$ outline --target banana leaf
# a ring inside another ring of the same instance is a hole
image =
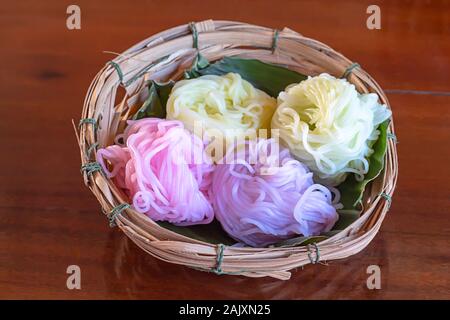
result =
[[[328,238],[328,236],[324,235],[319,235],[321,236],[316,236],[304,237],[306,236],[297,237],[285,240],[277,243],[272,246],[274,247],[284,247],[305,246],[314,243],[318,243]]]
[[[166,222],[157,222],[160,226],[177,233],[188,237],[194,239],[214,244],[234,245],[236,241],[227,235],[217,220],[213,220],[210,224],[197,225],[189,226],[176,226],[170,223]]]
[[[135,114],[133,117],[134,120],[151,117],[164,118],[166,117],[166,106],[168,98],[174,84],[173,82],[163,83],[158,83],[152,80],[148,86],[149,95],[148,97],[142,106]]]
[[[207,68],[210,64],[208,60],[203,56],[202,56],[199,52],[193,62],[191,69],[185,71],[184,75],[185,79],[191,79],[196,78],[202,75],[200,72],[200,70]]]
[[[205,75],[223,75],[231,72],[240,74],[242,78],[248,81],[257,88],[276,98],[280,92],[284,90],[289,84],[298,83],[308,78],[301,74],[283,67],[266,63],[253,59],[245,59],[233,57],[226,57],[210,65],[205,58],[200,55],[195,59],[190,70],[185,72],[185,78],[190,79]]]
[[[379,125],[378,129],[380,132],[379,137],[372,147],[374,151],[372,155],[368,158],[369,164],[369,170],[362,181],[357,181],[353,174],[349,175],[343,183],[337,187],[341,194],[341,202],[346,210],[362,210],[362,199],[365,188],[369,182],[374,180],[381,173],[384,168],[384,160],[387,147],[387,129],[389,124],[389,120],[387,120]]]

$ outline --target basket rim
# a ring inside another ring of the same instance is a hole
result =
[[[250,261],[259,259],[258,264],[246,271],[238,270],[240,274],[248,276],[270,276],[286,280],[290,275],[288,270],[310,263],[314,264],[311,254],[315,250],[328,260],[343,258],[361,251],[372,239],[378,231],[388,210],[395,187],[398,174],[398,163],[395,141],[388,138],[383,171],[371,184],[377,181],[386,197],[379,195],[370,201],[370,206],[364,209],[359,218],[340,232],[318,243],[315,248],[301,246],[265,248],[244,247],[240,248],[226,247],[220,252],[224,257],[220,267],[223,273],[233,273],[237,270],[225,262],[245,257]],[[123,86],[124,76],[117,73],[132,59],[151,50],[158,50],[162,47],[180,43],[190,43],[192,39],[190,24],[184,24],[160,32],[142,41],[126,50],[109,64],[101,69],[91,83],[85,99],[81,119],[94,119],[96,123],[88,121],[79,127],[79,133],[75,127],[83,167],[91,163],[91,147],[100,144],[95,126],[99,122],[99,115],[105,117],[97,109],[100,104],[109,102],[111,108],[117,108],[114,104],[118,87]],[[217,271],[217,257],[219,253],[220,245],[193,239],[162,227],[145,215],[125,206],[121,209],[116,218],[117,226],[140,247],[150,254],[166,261],[211,271]],[[234,39],[237,33],[243,38],[250,36],[269,45],[275,31],[269,28],[251,24],[226,20],[207,20],[193,24],[198,31],[199,51],[206,50],[211,47],[203,44],[220,35]],[[313,52],[320,61],[336,60],[337,69],[344,65],[349,66],[353,63],[344,56],[321,42],[304,36],[285,27],[278,33],[278,46],[277,50],[281,51],[289,45],[295,45],[309,52]],[[116,203],[110,200],[121,200],[120,192],[111,180],[102,175],[99,170],[83,171],[84,181],[98,199],[104,212],[110,212],[123,202]],[[359,67],[349,74],[348,80],[364,92],[375,91],[383,103],[391,110],[389,102],[383,90],[363,68]],[[206,258],[207,262],[188,261],[185,256],[179,257],[186,250]],[[139,85],[132,84],[126,89],[128,94],[139,90]],[[268,258],[263,258],[268,253],[274,266],[266,266],[260,268]],[[395,135],[393,114],[389,126],[389,132]],[[274,261],[280,259],[288,264],[280,268]],[[163,250],[171,251],[178,259],[165,255]],[[147,73],[142,74],[141,85],[150,72],[150,68]],[[149,235],[146,228],[150,228],[156,233]],[[124,108],[126,97],[118,106]],[[158,235],[166,235],[168,239],[159,239]],[[272,49],[268,45],[266,49],[256,49],[268,51]]]

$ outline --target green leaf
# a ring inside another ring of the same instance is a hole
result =
[[[149,93],[148,97],[140,109],[136,113],[133,117],[134,120],[151,117],[164,118],[166,117],[166,104],[170,93],[174,84],[173,82],[161,84],[152,80],[148,87]]]
[[[250,82],[252,85],[273,97],[277,97],[279,93],[285,89],[289,84],[298,83],[306,79],[306,76],[280,66],[269,64],[253,59],[245,59],[233,57],[226,57],[212,64],[206,64],[204,57],[197,57],[193,64],[192,68],[185,73],[188,79],[197,77],[203,75],[223,75],[231,72],[240,74],[242,78]]]
[[[197,225],[189,226],[176,226],[170,223],[166,222],[157,222],[160,226],[177,233],[188,237],[194,239],[202,241],[209,243],[216,244],[232,245],[238,242],[228,236],[221,226],[217,220],[213,220],[210,224]]]
[[[334,226],[333,225],[332,231],[339,231],[344,229],[359,218],[361,211],[360,209],[343,209],[339,210],[336,211],[338,211],[339,219]]]
[[[389,120],[387,120],[379,125],[378,129],[380,132],[378,139],[371,148],[375,151],[368,159],[369,163],[369,170],[362,181],[357,181],[353,175],[349,175],[346,179],[338,188],[341,194],[341,203],[345,206],[343,212],[346,212],[352,216],[355,216],[348,212],[355,211],[360,211],[362,208],[362,199],[364,191],[368,183],[378,177],[384,167],[384,159],[387,148],[387,129],[389,124]]]
[[[191,79],[199,77],[201,75],[200,72],[201,69],[204,69],[210,65],[208,60],[203,56],[199,53],[198,53],[192,64],[191,69],[185,71],[184,75],[185,79]]]
[[[325,235],[322,235],[318,236],[314,236],[306,237],[304,236],[292,238],[279,242],[273,245],[275,247],[288,247],[301,246],[305,246],[312,243],[318,243],[328,238],[329,237]]]

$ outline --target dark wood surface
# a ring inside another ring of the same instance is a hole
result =
[[[381,9],[381,30],[367,30],[366,25],[368,1],[235,1],[162,1],[77,1],[82,13],[82,30],[69,31],[66,27],[66,8],[72,1],[11,1],[0,4],[0,61],[2,66],[0,74],[0,144],[3,150],[0,159],[0,298],[188,298],[339,299],[450,298],[449,270],[450,198],[449,142],[450,138],[450,1],[376,1]],[[208,18],[244,21],[281,29],[285,26],[326,43],[363,66],[386,89],[393,109],[398,140],[399,180],[392,206],[380,232],[366,250],[348,259],[330,262],[328,266],[307,266],[294,272],[291,280],[285,282],[267,278],[253,279],[230,276],[217,276],[161,262],[145,254],[116,229],[110,229],[94,197],[83,184],[79,171],[79,155],[70,119],[79,119],[84,95],[93,76],[113,56],[102,51],[120,52],[155,32],[190,21],[200,21]],[[382,290],[368,290],[366,268],[373,264],[381,266]],[[66,268],[73,264],[81,266],[81,290],[68,290]],[[402,94],[395,90],[408,90]]]

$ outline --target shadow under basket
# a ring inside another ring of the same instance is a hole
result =
[[[344,229],[321,241],[313,244],[264,248],[256,248],[231,246],[221,243],[212,243],[184,235],[153,221],[145,215],[134,210],[128,204],[129,198],[102,173],[99,164],[95,162],[95,150],[112,144],[116,135],[124,130],[126,123],[137,111],[139,102],[145,99],[147,83],[152,80],[164,82],[170,79],[180,79],[199,53],[210,61],[215,61],[227,56],[255,59],[268,63],[280,65],[303,74],[311,76],[326,72],[336,77],[345,77],[361,93],[376,92],[382,103],[390,107],[383,90],[359,65],[349,60],[323,43],[305,37],[289,29],[277,30],[239,22],[206,20],[202,22],[182,25],[159,33],[137,44],[106,64],[94,78],[85,99],[78,135],[84,181],[99,201],[103,211],[113,225],[117,225],[128,237],[148,254],[165,261],[219,274],[241,275],[251,277],[271,277],[286,280],[291,276],[290,270],[306,265],[344,258],[356,254],[366,247],[377,233],[389,208],[397,177],[397,156],[395,139],[388,139],[383,172],[368,185],[363,197],[363,211],[359,218]],[[394,137],[394,121],[389,122],[388,134]]]

